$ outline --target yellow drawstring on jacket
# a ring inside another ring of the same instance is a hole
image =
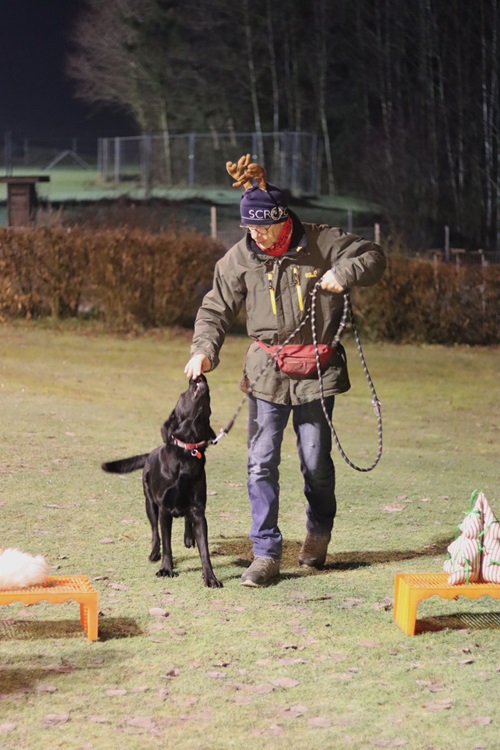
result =
[[[298,267],[295,266],[293,270],[293,279],[296,287],[298,300],[299,308],[302,312],[304,310],[304,306],[302,293],[301,289],[299,276]]]
[[[267,275],[269,283],[269,288],[271,303],[272,310],[275,315],[277,314],[275,294],[273,286],[273,273],[270,271]]]

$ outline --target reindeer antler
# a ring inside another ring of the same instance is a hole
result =
[[[233,187],[243,187],[247,189],[252,187],[252,179],[256,180],[258,187],[262,190],[266,190],[266,176],[264,168],[256,163],[250,163],[251,154],[246,154],[240,158],[236,164],[229,161],[226,164],[226,168],[229,174],[236,180],[233,184]]]
[[[244,184],[244,183],[247,178],[245,176],[246,169],[250,162],[251,154],[247,154],[241,157],[236,164],[229,161],[226,164],[226,168],[228,172],[236,181],[233,185],[233,187],[239,187]],[[251,187],[250,181],[245,187]]]

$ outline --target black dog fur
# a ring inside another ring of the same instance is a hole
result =
[[[209,387],[204,375],[190,381],[187,390],[181,394],[173,411],[162,427],[161,432],[164,444],[148,453],[102,464],[102,469],[107,472],[123,474],[143,468],[143,486],[146,504],[146,512],[152,528],[152,550],[148,560],[153,561],[163,560],[156,576],[174,576],[171,542],[172,517],[185,517],[184,545],[189,548],[197,545],[201,559],[203,580],[207,587],[222,587],[222,583],[216,578],[212,568],[208,546],[208,531],[205,513],[207,493],[206,487],[205,450],[208,441],[216,437],[210,425],[211,412]],[[176,445],[174,438],[186,444],[204,443],[193,450]],[[161,539],[158,529],[158,521],[161,529]]]

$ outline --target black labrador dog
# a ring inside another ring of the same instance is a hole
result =
[[[216,578],[212,568],[208,546],[208,530],[205,513],[207,494],[205,464],[205,448],[216,436],[210,425],[211,412],[209,387],[206,378],[202,375],[196,379],[191,379],[187,390],[181,394],[173,411],[162,427],[161,432],[164,444],[148,453],[102,464],[102,469],[107,472],[123,474],[143,468],[143,486],[146,504],[146,512],[152,528],[152,550],[148,560],[155,562],[162,558],[161,568],[155,573],[158,577],[174,575],[171,543],[172,517],[185,517],[184,545],[189,548],[197,545],[200,556],[204,583],[209,587],[222,587],[222,583]],[[158,528],[158,521],[161,529],[161,540]]]

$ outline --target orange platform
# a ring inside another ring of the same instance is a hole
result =
[[[76,575],[74,576],[51,576],[42,584],[22,589],[10,590],[0,590],[0,605],[7,605],[14,602],[19,602],[29,605],[42,601],[57,604],[70,600],[74,600],[80,604],[80,621],[88,638],[93,641],[98,639],[98,594],[91,585],[88,576]]]
[[[407,635],[415,635],[417,607],[420,601],[435,595],[447,599],[456,599],[461,596],[473,599],[488,596],[495,598],[500,598],[500,585],[492,583],[471,583],[459,585],[452,585],[448,583],[449,574],[445,573],[414,573],[408,574],[400,573],[395,576],[393,617],[396,622]]]

